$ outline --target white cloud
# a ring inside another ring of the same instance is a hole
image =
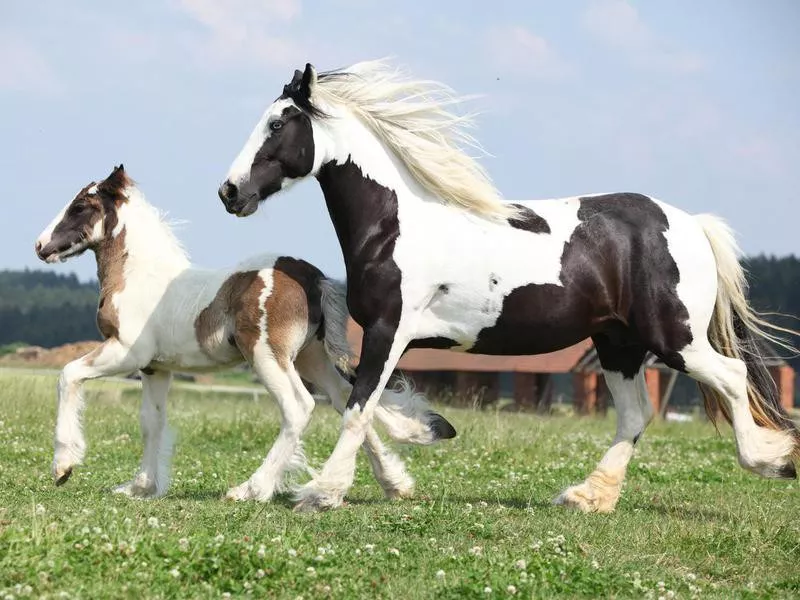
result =
[[[633,66],[647,70],[689,74],[707,69],[707,61],[697,54],[678,48],[671,42],[655,33],[641,18],[637,9],[626,0],[592,0],[582,15],[582,24],[585,30],[598,41],[622,51]]]
[[[0,89],[55,94],[61,91],[62,85],[54,70],[36,47],[23,37],[11,32],[0,32]]]
[[[504,71],[532,78],[547,79],[556,79],[564,77],[571,73],[571,68],[558,54],[552,46],[546,39],[531,32],[524,27],[516,25],[491,27],[486,37],[486,45],[490,59],[495,67]]]
[[[295,65],[299,58],[308,54],[305,45],[294,36],[275,32],[287,27],[300,16],[302,8],[300,0],[231,0],[223,2],[216,0],[177,0],[177,7],[192,19],[203,25],[207,34],[187,40],[189,50],[199,55],[202,60],[226,64],[259,64],[264,66],[286,68]]]

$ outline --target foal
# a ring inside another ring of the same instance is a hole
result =
[[[57,486],[65,483],[86,454],[80,416],[84,401],[79,390],[84,380],[141,370],[143,385],[141,416],[144,451],[140,469],[134,479],[117,487],[115,491],[140,498],[164,495],[168,487],[172,440],[166,422],[166,401],[172,371],[208,371],[248,362],[278,403],[282,416],[281,431],[262,465],[248,480],[226,492],[229,499],[266,501],[281,489],[285,472],[306,467],[301,438],[315,403],[301,378],[323,389],[341,414],[352,387],[348,380],[349,352],[345,332],[347,314],[343,285],[326,278],[315,266],[289,256],[254,257],[230,271],[192,269],[186,254],[157,209],[148,203],[120,165],[103,181],[86,185],[42,233],[36,243],[37,256],[49,263],[61,261],[90,249],[96,254],[100,291],[97,324],[105,341],[96,350],[66,365],[58,381],[58,413],[52,471]],[[404,385],[383,395],[378,417],[395,440],[423,444],[456,434],[449,422],[429,410],[423,398]],[[388,497],[404,497],[412,494],[414,482],[398,456],[385,448],[374,430],[370,429],[363,445],[377,479]]]

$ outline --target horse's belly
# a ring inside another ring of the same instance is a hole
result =
[[[501,355],[524,355],[544,353],[562,349],[578,342],[592,334],[591,312],[580,295],[570,294],[563,286],[547,283],[522,285],[509,290],[491,290],[481,293],[473,289],[461,294],[458,289],[451,289],[435,298],[422,316],[417,338],[435,340],[438,346],[474,353]],[[451,340],[453,344],[445,344],[443,340]],[[414,344],[420,347],[425,342]]]

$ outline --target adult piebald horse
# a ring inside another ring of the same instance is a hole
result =
[[[644,381],[643,361],[648,350],[700,383],[709,404],[720,407],[733,426],[740,465],[767,478],[795,478],[793,459],[800,453],[800,433],[780,405],[755,343],[757,337],[775,338],[746,302],[746,283],[731,230],[720,219],[707,215],[691,215],[650,197],[628,192],[509,204],[502,201],[481,167],[461,150],[474,140],[463,130],[470,120],[452,114],[448,108],[459,101],[442,84],[414,80],[380,62],[363,62],[345,70],[318,74],[310,64],[298,72],[262,116],[218,191],[227,211],[244,217],[255,212],[260,201],[310,175],[318,179],[343,252],[348,281],[347,300],[351,314],[364,330],[362,359],[344,417],[340,440],[320,473],[298,491],[299,508],[337,507],[352,482],[356,457],[381,392],[406,347],[432,347],[486,354],[524,355],[556,351],[591,336],[617,409],[617,433],[610,449],[583,483],[566,489],[556,501],[587,511],[611,511],[615,507],[633,448],[652,416]]]

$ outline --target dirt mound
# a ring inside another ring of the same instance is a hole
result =
[[[61,368],[69,362],[78,358],[94,350],[101,343],[97,341],[82,341],[48,349],[36,346],[31,346],[20,348],[14,353],[4,356],[0,360],[0,364],[8,366],[21,366],[45,368]]]

